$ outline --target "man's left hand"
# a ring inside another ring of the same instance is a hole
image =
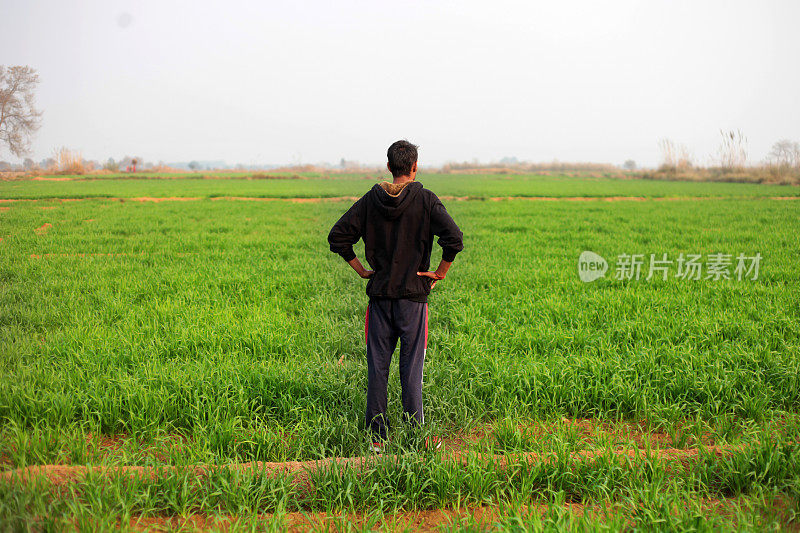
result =
[[[444,279],[444,276],[439,275],[435,272],[427,271],[422,272],[417,272],[418,276],[431,278],[433,280],[431,284],[431,289],[433,289],[438,281]]]

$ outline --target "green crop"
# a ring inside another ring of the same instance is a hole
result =
[[[241,516],[308,510],[349,510],[362,513],[472,505],[515,505],[503,528],[589,527],[612,524],[658,529],[659,520],[671,520],[677,529],[734,527],[709,516],[700,503],[674,512],[676,500],[743,496],[734,513],[741,524],[763,524],[757,507],[774,496],[796,502],[800,478],[796,448],[800,399],[800,225],[797,202],[768,197],[797,195],[797,189],[754,185],[540,177],[430,175],[422,181],[441,196],[612,196],[683,197],[673,201],[444,201],[465,234],[465,250],[430,297],[430,333],[424,384],[428,433],[454,438],[488,425],[493,435],[466,448],[491,454],[556,453],[565,460],[512,473],[472,460],[460,469],[427,455],[365,473],[325,471],[312,475],[313,495],[298,493],[288,477],[232,479],[219,472],[209,485],[178,473],[158,482],[88,479],[65,496],[46,488],[2,486],[0,516],[10,519],[46,512],[117,524],[118,517],[211,512]],[[364,282],[327,248],[326,233],[350,202],[305,203],[214,200],[213,196],[333,197],[361,195],[373,182],[352,176],[339,179],[249,180],[112,180],[0,183],[0,198],[160,197],[189,196],[199,200],[160,203],[104,200],[0,203],[0,293],[0,456],[5,469],[37,464],[184,465],[303,460],[367,454],[363,417],[366,383],[363,337]],[[595,251],[613,263],[619,254],[762,254],[757,280],[616,280],[612,266],[605,278],[586,284],[578,279],[577,260],[583,250]],[[709,441],[747,448],[730,462],[714,457],[677,471],[657,460],[632,465],[613,457],[589,464],[571,464],[568,455],[585,449],[612,450],[623,441],[610,434],[589,443],[576,429],[539,430],[564,418],[588,418],[608,424],[641,423],[647,432],[662,431],[677,449]],[[571,513],[528,516],[518,506],[559,499],[622,504],[621,514],[578,524]],[[398,428],[396,451],[405,452],[396,362],[390,380],[390,422]],[[469,519],[452,527],[477,528]]]

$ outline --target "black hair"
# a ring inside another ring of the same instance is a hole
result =
[[[394,177],[410,175],[413,165],[417,162],[418,156],[417,146],[405,140],[400,140],[393,143],[388,149],[387,154],[389,169]]]

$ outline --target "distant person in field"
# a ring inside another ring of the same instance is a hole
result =
[[[368,375],[366,426],[371,435],[371,451],[380,453],[388,438],[387,407],[387,386],[391,357],[400,339],[399,367],[402,390],[402,401],[405,418],[414,428],[424,424],[422,392],[423,369],[428,337],[428,295],[437,282],[444,279],[457,253],[463,250],[462,233],[436,195],[416,181],[418,152],[416,146],[405,140],[394,142],[388,149],[388,167],[394,181],[376,184],[337,221],[328,236],[331,251],[339,254],[362,278],[367,279],[366,292],[369,298],[365,321],[365,334]],[[435,235],[442,250],[442,260],[435,271],[430,271],[430,258]],[[366,260],[372,270],[365,269],[353,251],[353,245],[360,239],[364,240]],[[426,447],[439,448],[440,442],[436,439],[425,442]]]

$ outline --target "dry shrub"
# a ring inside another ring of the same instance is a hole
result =
[[[779,166],[771,164],[737,168],[716,167],[704,168],[694,167],[677,170],[662,167],[655,171],[648,171],[643,172],[637,175],[644,179],[690,181],[700,181],[771,184],[786,185],[800,185],[800,169],[784,166]]]
[[[670,173],[674,174],[683,173],[693,168],[692,154],[685,145],[675,143],[669,139],[664,138],[659,143],[662,153],[662,163],[659,171],[666,173]]]
[[[747,139],[740,130],[734,131],[727,131],[719,130],[722,137],[722,142],[718,149],[717,160],[721,168],[733,170],[744,169],[747,163]]]
[[[85,165],[81,153],[77,151],[71,150],[65,147],[62,147],[54,152],[53,159],[53,167],[47,170],[57,174],[80,175],[84,174],[91,169],[91,165]]]

